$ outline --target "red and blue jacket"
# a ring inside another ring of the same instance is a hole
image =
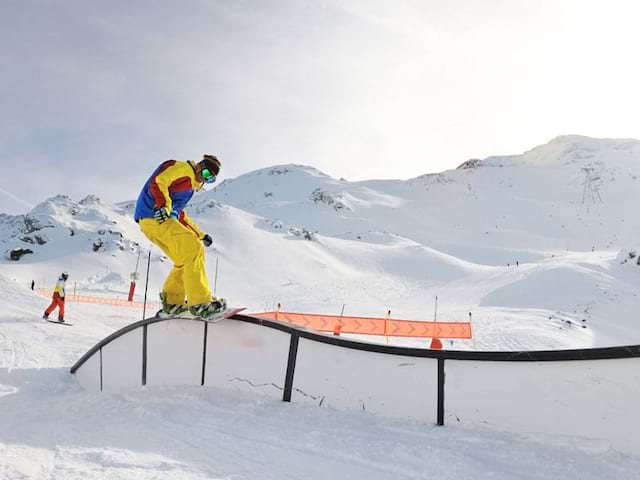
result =
[[[168,160],[162,163],[152,174],[145,184],[137,200],[134,216],[136,222],[145,218],[153,218],[155,209],[164,207],[183,224],[192,230],[197,234],[198,238],[202,238],[204,234],[186,214],[184,209],[196,190],[202,189],[202,184],[196,180],[195,163],[191,161]]]

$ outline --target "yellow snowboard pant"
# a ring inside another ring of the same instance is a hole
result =
[[[186,298],[188,306],[211,302],[212,297],[205,270],[205,258],[203,245],[194,232],[180,223],[178,220],[171,218],[160,224],[153,219],[145,218],[139,221],[140,228],[150,241],[157,245],[174,263],[174,267],[164,282],[163,289],[169,304],[183,304]]]

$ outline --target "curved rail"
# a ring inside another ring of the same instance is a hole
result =
[[[215,325],[195,319],[191,321],[150,318],[133,323],[109,335],[90,349],[70,369],[85,388],[109,392],[141,386],[198,385],[260,392],[268,397],[284,401],[359,410],[392,417],[410,418],[438,425],[448,422],[470,426],[474,425],[518,433],[527,432],[579,436],[607,441],[621,451],[640,454],[640,417],[632,414],[640,397],[640,345],[601,348],[537,351],[462,351],[421,349],[370,343],[322,333],[274,320],[239,314]]]
[[[358,350],[385,354],[455,360],[486,361],[522,361],[531,362],[616,359],[640,357],[640,345],[579,349],[531,351],[478,351],[434,350],[384,345],[351,340],[332,335],[323,334],[277,321],[264,319],[251,316],[238,314],[229,319],[260,325],[287,333],[291,335],[321,343]],[[131,331],[144,326],[166,320],[161,318],[151,317],[128,325],[108,336],[99,342],[84,354],[70,369],[72,374],[100,349],[114,340]],[[192,321],[201,321],[196,318]]]

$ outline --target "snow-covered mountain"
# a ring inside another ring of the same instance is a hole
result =
[[[283,165],[265,168],[222,182],[215,189],[195,195],[188,212],[215,240],[208,252],[208,271],[213,283],[219,261],[217,293],[254,310],[271,309],[278,301],[288,310],[336,313],[345,305],[345,314],[383,316],[390,308],[395,318],[433,319],[435,299],[438,295],[438,319],[465,320],[472,311],[476,341],[455,347],[480,349],[555,348],[640,342],[640,335],[633,319],[638,308],[640,219],[634,212],[640,176],[640,142],[633,140],[606,140],[564,135],[520,155],[466,161],[457,169],[406,180],[375,180],[356,182],[331,178],[314,168],[300,165]],[[77,203],[60,196],[45,201],[24,217],[0,216],[0,245],[7,253],[0,266],[4,274],[21,282],[52,283],[60,270],[69,270],[79,289],[103,289],[123,295],[138,258],[138,249],[153,251],[150,285],[155,296],[170,265],[158,249],[150,245],[131,218],[132,201],[110,206],[91,196]],[[9,258],[18,249],[32,250],[16,261]]]
[[[0,215],[0,248],[3,252],[3,271],[24,283],[34,279],[39,287],[50,287],[51,281],[63,270],[73,271],[75,279],[87,286],[105,279],[123,284],[129,279],[128,271],[134,271],[140,242],[144,239],[126,206],[115,206],[104,203],[96,196],[90,195],[77,202],[64,195],[58,195],[39,204],[29,214],[16,216]],[[15,269],[17,263],[20,267]]]
[[[12,251],[18,259],[29,252],[18,253],[17,250],[38,246],[33,252],[40,258],[44,255],[60,256],[69,252],[73,253],[90,248],[94,252],[102,251],[112,254],[118,251],[134,250],[137,243],[126,237],[118,224],[123,224],[126,231],[131,229],[132,220],[126,209],[103,204],[98,197],[90,195],[76,203],[65,195],[59,195],[42,202],[26,215],[15,216],[1,215],[0,224],[3,228],[2,234],[3,242],[17,240],[22,243],[15,243],[16,247],[5,252],[5,256],[11,258]]]
[[[640,172],[640,142],[627,140],[599,140],[575,136],[557,138],[522,155],[464,162],[458,169],[435,174],[429,174],[405,181],[378,180],[354,183],[330,178],[311,168],[292,165],[267,168],[221,183],[208,197],[264,217],[272,221],[329,235],[368,241],[370,236],[397,235],[477,263],[496,265],[540,259],[548,252],[567,250],[587,250],[608,248],[635,240],[640,218],[631,214],[633,193],[638,189]],[[591,187],[584,192],[588,169]]]

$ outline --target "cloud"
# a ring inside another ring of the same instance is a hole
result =
[[[79,197],[92,192],[110,201],[133,199],[154,167],[163,160],[197,158],[204,152],[217,154],[223,160],[223,176],[235,176],[270,164],[295,162],[312,165],[338,178],[406,178],[455,166],[468,158],[504,153],[519,153],[562,133],[631,137],[640,135],[628,112],[637,105],[638,69],[626,57],[639,42],[635,29],[587,40],[592,51],[580,50],[581,41],[591,37],[593,20],[613,15],[614,5],[603,11],[593,2],[558,1],[553,9],[541,8],[539,2],[423,2],[267,0],[263,2],[194,0],[186,3],[173,0],[95,2],[42,0],[31,2],[11,2],[3,7],[0,76],[0,153],[6,185],[17,185],[13,191],[33,204],[57,192]],[[606,61],[607,71],[598,68],[598,61],[589,64],[590,53],[600,56],[604,51],[615,52],[616,64]],[[603,91],[616,100],[607,103]]]

